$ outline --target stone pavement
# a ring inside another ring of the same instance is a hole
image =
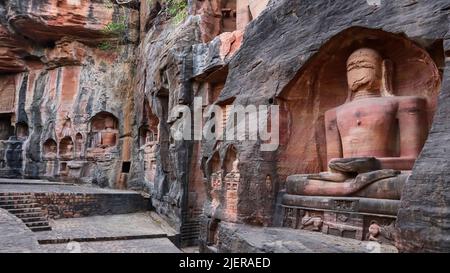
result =
[[[43,250],[52,253],[142,253],[178,253],[182,252],[168,239],[174,237],[175,231],[171,229],[153,212],[145,212],[141,213],[135,213],[116,215],[97,216],[89,217],[52,220],[50,223],[53,230],[38,233],[37,236]]]
[[[0,209],[0,253],[31,253],[43,252],[38,243],[37,238],[33,232],[19,219],[5,210]]]
[[[147,212],[135,213],[115,215],[96,216],[77,218],[71,218],[55,220],[49,220],[52,230],[37,233],[38,239],[41,243],[54,242],[64,242],[72,240],[83,241],[108,240],[148,238],[167,238],[175,235],[175,231],[165,228],[153,218],[155,213]]]
[[[117,194],[136,194],[136,192],[134,191],[107,189],[85,186],[76,185],[63,183],[49,182],[40,182],[36,181],[32,182],[27,182],[23,179],[24,183],[7,183],[3,178],[0,182],[0,192],[11,192],[20,193],[24,192],[29,193],[70,193],[77,194],[75,193],[94,194],[106,194],[110,193]]]
[[[37,236],[43,250],[52,253],[160,253],[178,253],[182,252],[168,239],[175,235],[175,231],[167,227],[162,220],[158,219],[159,216],[152,212],[145,212],[116,215],[112,215],[53,220],[50,222],[53,230],[38,233]]]
[[[174,232],[158,219],[158,216],[151,212],[120,215],[111,215],[57,220],[51,222],[53,231],[33,233],[17,218],[4,210],[0,209],[0,253],[182,253],[168,238],[174,236]]]
[[[0,252],[52,252],[75,253],[79,252],[94,253],[108,253],[112,252],[125,253],[154,253],[158,252],[167,253],[177,253],[182,252],[171,241],[175,236],[176,232],[159,216],[153,212],[146,212],[62,219],[49,221],[53,230],[34,233],[19,219],[5,210],[0,210]],[[0,179],[0,192],[7,193],[34,193],[39,194],[43,193],[70,194],[87,194],[112,195],[116,196],[121,194],[132,195],[140,194],[134,191],[117,190],[97,188],[66,183],[52,182],[41,180]]]
[[[89,242],[73,242],[58,244],[43,245],[41,246],[47,253],[181,253],[181,252],[168,238],[156,238],[154,239],[147,239],[125,240],[111,241]]]
[[[23,179],[5,178],[0,178],[0,184],[9,184],[36,185],[75,185],[71,183],[59,182],[52,182],[47,180],[27,179]]]

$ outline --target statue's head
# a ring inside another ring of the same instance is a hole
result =
[[[375,237],[376,237],[380,234],[381,230],[381,227],[376,222],[372,221],[370,226],[369,227],[369,234],[370,234]]]
[[[108,116],[105,119],[105,128],[108,129],[114,129],[114,127],[115,123],[113,118]]]
[[[357,50],[351,54],[347,61],[347,79],[349,88],[351,92],[355,93],[359,91],[365,91],[373,93],[380,93],[382,82],[382,71],[383,59],[378,52],[372,49],[366,48],[362,48]]]

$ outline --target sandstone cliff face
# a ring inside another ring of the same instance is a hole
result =
[[[449,88],[449,1],[418,2],[406,0],[383,2],[379,7],[364,0],[344,1],[239,0],[235,1],[205,0],[183,2],[180,6],[170,6],[173,1],[7,0],[0,3],[0,177],[43,177],[51,179],[75,181],[103,187],[126,188],[149,192],[155,210],[166,217],[179,231],[184,244],[200,242],[204,247],[211,245],[220,251],[220,233],[220,223],[227,222],[265,226],[278,225],[280,214],[276,205],[287,176],[292,174],[318,172],[326,169],[326,161],[323,116],[325,111],[342,103],[346,100],[345,76],[339,68],[353,47],[364,45],[375,47],[397,64],[396,91],[403,95],[420,94],[427,98],[431,129],[427,143],[405,188],[397,225],[399,229],[398,247],[403,251],[448,251],[448,157],[445,149],[449,133],[447,103]],[[208,106],[215,105],[223,110],[223,120],[227,119],[227,105],[276,105],[280,107],[280,145],[277,151],[261,152],[261,141],[176,141],[170,133],[178,128],[181,116],[171,110],[183,105],[194,111],[194,97],[202,97],[205,123],[213,116]]]
[[[14,1],[6,1],[5,10],[5,17],[8,22],[9,26],[21,35],[41,44],[47,44],[68,36],[91,44],[103,39],[104,35],[102,31],[110,22],[121,20],[126,23],[129,31],[126,31],[129,41],[136,41],[137,37],[136,18],[130,18],[137,16],[137,12],[124,6],[116,5],[114,1],[97,1],[75,0],[60,1],[56,0],[49,1],[31,0],[16,0]]]
[[[141,39],[137,52],[139,69],[136,76],[135,102],[134,111],[136,115],[133,131],[139,133],[134,135],[132,156],[133,162],[129,183],[134,184],[143,183],[152,195],[152,203],[157,212],[165,216],[180,231],[182,243],[187,244],[196,242],[198,236],[199,218],[203,213],[204,203],[207,199],[206,181],[203,173],[201,147],[200,143],[192,141],[175,141],[171,135],[171,131],[176,130],[180,116],[172,113],[177,106],[184,105],[194,110],[193,100],[195,96],[203,96],[219,81],[211,78],[209,74],[222,74],[217,77],[224,81],[224,73],[216,71],[223,70],[230,59],[239,48],[247,18],[236,14],[236,1],[193,1],[187,9],[190,14],[180,23],[167,11],[168,3],[163,1],[141,1],[140,13],[141,19]],[[241,31],[237,27],[237,21],[243,22]]]
[[[1,92],[7,93],[11,99],[3,101],[0,110],[5,126],[13,129],[2,140],[2,167],[0,171],[3,176],[47,177],[50,179],[71,180],[118,188],[126,186],[121,170],[123,161],[128,162],[125,150],[130,149],[126,142],[131,136],[131,115],[130,106],[124,103],[132,93],[134,43],[138,38],[138,11],[130,7],[117,5],[110,1],[2,1],[0,10],[2,27],[1,31],[0,48],[5,54],[2,58],[1,72],[5,74]],[[94,124],[96,117],[103,117],[106,113],[120,122],[114,125],[116,141],[109,147],[97,148],[96,138],[98,134]],[[126,34],[123,38],[118,35]]]
[[[377,41],[383,41],[383,35],[394,33],[406,37],[406,41],[390,49],[388,44],[396,37],[389,38],[379,47],[388,55],[400,47],[403,52],[409,52],[407,42],[411,41],[432,58],[439,72],[430,74],[436,79],[435,84],[425,83],[417,92],[428,91],[435,102],[440,91],[439,102],[429,139],[406,187],[397,223],[400,233],[398,247],[403,251],[448,251],[448,227],[446,209],[449,200],[445,193],[449,190],[445,181],[448,158],[439,155],[436,162],[433,154],[436,148],[432,139],[440,137],[439,146],[445,148],[445,107],[445,95],[448,90],[448,72],[444,62],[448,31],[448,4],[445,0],[431,3],[405,1],[383,2],[381,6],[369,5],[368,1],[336,1],[332,3],[319,1],[285,1],[272,1],[272,5],[256,20],[247,27],[242,46],[228,65],[228,76],[217,101],[234,100],[234,104],[253,105],[268,104],[271,99],[280,106],[281,114],[280,133],[281,137],[279,151],[272,153],[260,152],[259,143],[242,142],[232,143],[238,151],[240,162],[241,183],[239,187],[238,220],[250,223],[268,223],[277,219],[274,204],[277,190],[282,188],[287,175],[297,173],[311,173],[326,170],[325,146],[323,119],[324,111],[345,102],[346,90],[340,89],[339,76],[345,80],[345,75],[337,71],[326,72],[345,50],[349,50],[359,38],[378,48]],[[220,242],[216,240],[219,221],[230,221],[219,207],[213,205],[214,196],[208,198],[212,203],[211,220],[205,223],[201,239],[205,245],[216,245],[220,252]],[[203,154],[214,167],[213,157],[216,150],[220,162],[225,159],[229,143],[224,143],[216,146],[212,144],[203,146]],[[407,63],[419,57],[403,57],[406,66],[411,67],[420,64]],[[408,75],[410,80],[418,80],[402,68],[396,73]],[[381,29],[384,34],[373,33],[373,29]],[[334,93],[320,94],[321,90]],[[264,183],[269,176],[271,183]],[[420,26],[415,23],[420,18]]]

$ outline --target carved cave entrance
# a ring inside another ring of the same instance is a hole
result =
[[[277,98],[281,112],[281,135],[277,167],[281,183],[285,182],[287,176],[297,174],[312,174],[326,171],[328,167],[327,149],[333,141],[326,133],[334,129],[329,121],[325,127],[325,112],[340,106],[338,111],[342,111],[342,105],[352,102],[351,107],[361,107],[361,103],[369,103],[379,102],[383,99],[391,101],[405,101],[405,98],[419,98],[423,105],[419,106],[421,119],[419,126],[426,131],[431,127],[436,107],[443,72],[440,68],[444,67],[444,57],[443,42],[439,40],[431,42],[414,42],[400,35],[365,28],[353,27],[330,39],[303,67]],[[283,226],[314,230],[334,235],[362,240],[378,240],[373,233],[382,226],[387,230],[395,224],[397,209],[388,210],[390,204],[398,204],[400,197],[391,192],[401,192],[402,182],[397,177],[407,177],[410,173],[411,168],[399,167],[402,172],[392,179],[378,181],[355,193],[348,195],[335,192],[331,194],[313,194],[322,191],[324,187],[309,188],[311,194],[305,194],[303,186],[322,183],[320,178],[306,178],[306,184],[299,179],[296,183],[295,177],[291,177],[287,189],[288,194],[283,197],[284,213]],[[349,91],[349,83],[358,83],[357,79],[352,79],[347,60],[356,52],[360,52],[359,59],[371,64],[380,64],[379,72],[363,75],[383,80],[377,90],[382,94],[376,98],[363,101],[352,101],[353,94]],[[411,126],[399,127],[399,121],[392,122],[392,132],[409,136],[427,137],[421,133],[409,130]],[[389,151],[393,159],[400,154],[399,139],[390,139],[395,144],[384,148]],[[325,198],[330,200],[331,207],[324,210],[318,202],[312,205],[314,198]],[[373,209],[369,215],[358,214],[357,207],[368,203]],[[351,128],[361,125],[361,121],[370,123],[372,120],[360,118],[364,114],[354,112],[358,120]],[[342,199],[349,196],[358,197],[358,203]],[[340,136],[341,155],[344,149],[344,141]],[[342,126],[342,120],[335,120],[336,126]],[[389,113],[385,111],[380,119],[384,119]],[[422,148],[425,139],[420,139],[420,143]],[[300,185],[294,190],[290,185]],[[393,119],[400,120],[399,113]]]
[[[10,137],[14,135],[14,128],[11,124],[12,116],[12,114],[0,114],[0,140],[8,140]]]
[[[299,174],[316,173],[327,170],[327,160],[324,115],[326,111],[343,104],[348,98],[348,91],[346,73],[346,60],[355,49],[366,47],[371,48],[379,52],[383,58],[392,62],[393,66],[392,88],[395,96],[421,96],[427,99],[427,125],[430,129],[436,107],[442,72],[438,67],[443,67],[444,57],[442,45],[442,41],[431,42],[424,48],[400,35],[393,34],[378,30],[355,27],[344,31],[331,39],[315,54],[281,93],[276,99],[280,107],[280,145],[278,163],[278,172],[282,182],[288,175]]]

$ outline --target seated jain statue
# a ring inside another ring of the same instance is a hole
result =
[[[379,53],[371,49],[363,48],[355,51],[347,60],[347,77],[349,89],[349,96],[346,103],[325,113],[326,139],[328,162],[328,171],[323,173],[311,175],[294,175],[287,178],[287,193],[306,196],[353,196],[384,199],[400,199],[400,193],[409,172],[403,172],[411,169],[422,148],[427,135],[426,99],[416,96],[393,96],[391,80],[392,66],[389,60],[383,60]]]
[[[108,117],[105,120],[105,129],[102,133],[102,146],[105,147],[111,147],[116,145],[116,136],[117,132],[115,130],[114,125],[114,121],[112,118]]]

